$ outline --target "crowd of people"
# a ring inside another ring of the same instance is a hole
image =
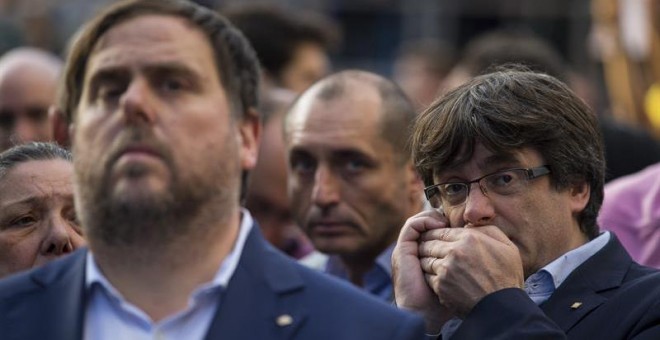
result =
[[[393,79],[364,70],[332,71],[329,54],[340,41],[338,28],[326,18],[258,5],[216,10],[185,0],[123,0],[107,7],[78,30],[63,61],[46,51],[22,47],[0,57],[0,337],[12,339],[369,339],[660,339],[660,167],[660,143],[644,131],[624,126],[595,113],[589,87],[549,44],[535,36],[508,31],[492,32],[473,41],[460,55],[442,43],[423,41],[401,51]],[[629,156],[630,149],[644,150],[645,158]]]

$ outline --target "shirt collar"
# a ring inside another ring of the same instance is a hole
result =
[[[391,266],[392,260],[392,255],[395,245],[395,243],[392,244],[376,258],[376,265],[379,266],[390,278],[392,275],[392,270]]]
[[[606,231],[591,241],[583,245],[564,254],[547,265],[540,270],[549,273],[552,277],[555,289],[559,287],[572,272],[583,263],[603,248],[607,244],[610,239],[610,233]]]
[[[193,297],[203,293],[222,288],[227,286],[239,262],[246,241],[250,231],[253,226],[253,219],[250,213],[245,209],[241,209],[241,222],[239,226],[239,233],[235,243],[231,251],[222,262],[213,279],[197,288],[193,293]],[[97,265],[91,251],[87,251],[87,256],[85,272],[85,284],[87,291],[90,291],[95,282],[108,291],[113,298],[123,302],[123,297],[112,285],[103,274]]]

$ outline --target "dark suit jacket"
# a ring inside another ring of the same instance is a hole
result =
[[[220,304],[207,334],[206,339],[326,339],[330,340],[349,339],[424,339],[424,329],[422,319],[399,310],[363,293],[346,283],[303,267],[288,258],[267,244],[261,235],[258,226],[254,225],[247,240],[237,268],[221,297]],[[0,282],[0,339],[48,339],[57,340],[81,339],[84,320],[85,298],[84,281],[86,250],[81,250],[63,259],[36,270],[14,276]],[[275,318],[285,314],[291,315],[293,321],[289,326],[278,326]]]
[[[660,339],[660,272],[633,262],[616,237],[611,233],[611,238],[607,245],[575,270],[540,308],[530,300],[522,289],[506,289],[488,295],[474,307],[451,339],[559,339],[563,338],[584,339]]]

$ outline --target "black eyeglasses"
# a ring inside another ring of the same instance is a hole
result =
[[[449,182],[437,184],[429,186],[424,189],[425,195],[427,199],[433,208],[445,207],[445,208],[458,206],[464,204],[468,197],[472,183],[478,183],[480,189],[485,196],[488,196],[490,192],[503,196],[515,194],[521,192],[526,186],[528,181],[548,174],[551,172],[548,164],[534,168],[515,168],[498,171],[468,182]]]

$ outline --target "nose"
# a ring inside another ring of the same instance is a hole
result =
[[[313,203],[320,207],[327,207],[339,203],[340,193],[339,182],[337,178],[327,166],[319,166],[316,171],[314,181],[312,196]]]
[[[70,253],[78,247],[82,238],[78,235],[69,222],[62,218],[58,217],[50,217],[50,220],[47,226],[48,230],[42,242],[40,251],[43,257],[56,257]]]
[[[477,183],[473,183],[477,185],[471,185],[469,189],[470,193],[466,199],[463,217],[464,221],[468,224],[471,224],[477,226],[490,224],[495,216],[495,210],[489,197],[485,195],[483,188]]]
[[[125,122],[129,124],[149,123],[153,123],[155,119],[155,99],[148,80],[136,76],[131,82],[126,90],[122,95],[120,99],[120,106],[124,115]]]

